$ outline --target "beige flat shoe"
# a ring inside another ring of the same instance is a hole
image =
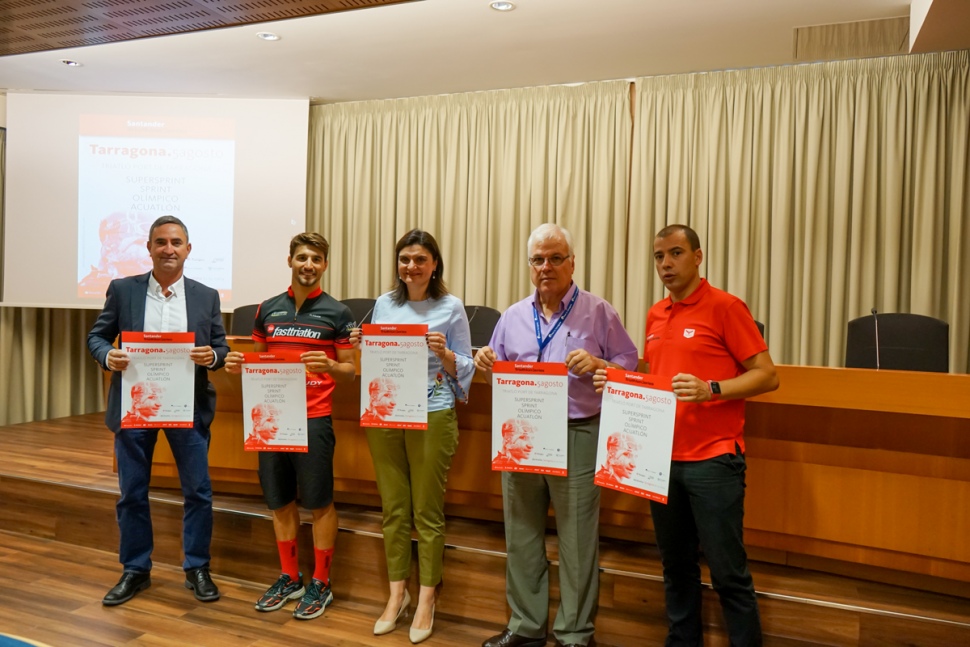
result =
[[[376,620],[373,631],[374,635],[382,635],[387,634],[395,630],[399,621],[406,618],[409,612],[410,598],[409,592],[405,590],[404,598],[397,614],[393,621],[388,621]]]

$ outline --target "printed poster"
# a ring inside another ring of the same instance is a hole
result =
[[[306,371],[298,353],[252,353],[243,353],[245,361],[242,366],[244,451],[308,452],[306,386]]]
[[[121,395],[122,418],[121,429],[193,428],[194,424],[195,363],[189,357],[194,344],[194,332],[121,332],[122,349],[129,355],[129,366],[122,372]]]
[[[564,363],[497,361],[493,366],[492,403],[492,470],[526,472],[563,476],[567,475],[568,419],[568,384],[567,369]]]
[[[411,429],[427,429],[428,375],[428,361],[429,351],[425,337],[429,327],[424,324],[363,324],[362,329],[361,352],[361,370],[360,425],[364,427]]]
[[[596,463],[599,467],[594,477],[594,484],[666,504],[667,500],[676,410],[676,399],[671,389],[671,379],[640,373],[607,368],[607,381],[603,393],[599,441]]]

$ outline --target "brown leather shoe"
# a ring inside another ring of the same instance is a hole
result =
[[[482,647],[544,647],[547,642],[547,637],[537,638],[531,638],[515,634],[510,629],[506,629],[500,634],[492,637],[483,642]]]

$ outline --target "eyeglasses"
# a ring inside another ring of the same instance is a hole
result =
[[[543,266],[547,262],[553,267],[559,267],[568,259],[572,257],[571,256],[552,255],[554,256],[547,257],[537,256],[528,258],[529,264],[534,267],[539,268]]]

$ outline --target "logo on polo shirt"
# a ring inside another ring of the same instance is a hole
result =
[[[691,328],[688,328],[684,329],[684,337],[689,339],[694,337],[695,331],[695,329]]]

